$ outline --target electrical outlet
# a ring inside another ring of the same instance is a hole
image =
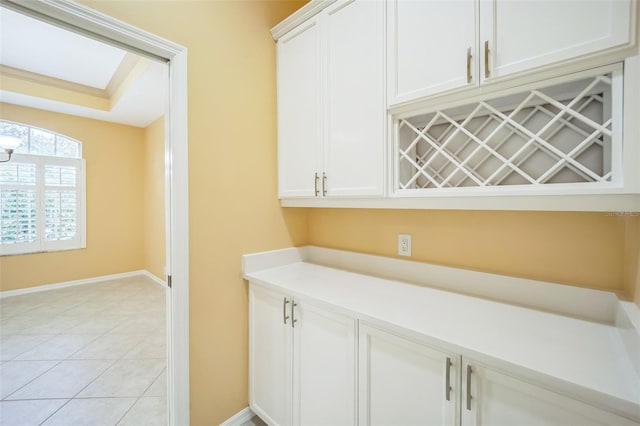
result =
[[[405,256],[411,256],[411,235],[405,234],[399,234],[398,237],[398,255]]]

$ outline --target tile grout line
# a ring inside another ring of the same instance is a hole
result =
[[[53,365],[48,369],[44,371],[39,375],[30,380],[26,383],[3,398],[2,397],[2,401],[7,401],[9,397],[17,392],[38,378],[45,374],[52,369],[61,364],[64,360],[47,360],[50,361],[58,361],[57,363]],[[17,362],[22,362],[20,361],[14,361]]]
[[[119,425],[126,416],[140,400],[140,399],[144,397],[144,395],[160,376],[165,370],[166,372],[166,366],[158,375],[147,387],[136,400],[116,423],[115,426]]]
[[[17,364],[24,362],[55,362],[51,366],[25,383],[5,397],[2,401],[66,400],[63,404],[48,415],[40,424],[44,424],[53,416],[74,400],[107,399],[135,399],[122,416],[117,420],[116,424],[121,422],[140,401],[154,384],[167,369],[167,362],[166,355],[161,357],[150,356],[127,358],[132,352],[151,341],[156,331],[165,329],[166,325],[150,327],[150,331],[142,333],[110,333],[115,329],[122,326],[126,321],[121,321],[114,325],[99,332],[89,332],[73,333],[72,330],[86,322],[109,313],[113,316],[131,316],[140,315],[140,311],[129,305],[118,313],[113,313],[125,300],[129,301],[133,297],[143,299],[151,295],[151,302],[156,303],[160,298],[156,298],[154,292],[150,292],[142,285],[134,287],[127,296],[109,300],[108,307],[91,312],[91,309],[76,315],[81,319],[74,324],[67,327],[64,319],[60,322],[63,327],[59,328],[54,324],[52,329],[57,331],[39,331],[38,327],[45,327],[49,324],[38,323],[39,317],[63,318],[67,316],[70,324],[74,319],[68,312],[85,304],[99,301],[105,292],[128,288],[128,284],[120,284],[113,288],[105,287],[75,300],[63,309],[54,313],[50,312],[40,312],[34,317],[36,326],[22,326],[17,322],[19,329],[7,334],[0,333],[0,343],[5,336],[17,335],[28,336],[48,335],[47,339],[33,345],[29,345],[10,359],[0,361],[3,365],[7,362],[13,362]],[[6,399],[60,365],[66,361],[111,361],[104,370],[78,391],[70,398],[66,397]],[[121,361],[154,360],[164,360],[164,367],[137,396],[110,396],[80,397],[79,395]],[[139,335],[144,338],[117,358],[112,359],[96,358],[72,359],[72,357],[88,347],[97,340],[111,334],[115,336]],[[94,337],[83,345],[61,359],[26,360],[18,360],[19,357],[43,344],[49,343],[62,337],[74,335],[89,335]],[[36,311],[40,308],[47,305],[46,301],[38,300],[35,305],[5,318],[10,318]],[[142,318],[151,318],[162,315],[162,310],[153,309],[148,312],[142,312]],[[58,295],[53,302],[63,301],[69,292],[65,290],[65,295]],[[35,329],[40,332],[33,334],[29,332]],[[29,322],[28,316],[25,320]]]

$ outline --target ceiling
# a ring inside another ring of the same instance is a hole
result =
[[[0,8],[0,101],[25,106],[141,127],[146,127],[165,113],[168,93],[168,66],[163,63],[133,54],[124,50],[29,17],[4,8]]]

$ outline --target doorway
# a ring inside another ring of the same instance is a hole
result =
[[[54,0],[43,2],[26,2],[18,0],[1,0],[0,4],[4,7],[30,16],[144,56],[167,61],[169,65],[169,106],[165,118],[165,140],[166,254],[166,273],[171,287],[167,294],[166,303],[169,362],[167,368],[169,417],[169,424],[189,424],[189,331],[188,316],[189,284],[188,220],[187,107],[187,51],[183,47],[77,4]]]

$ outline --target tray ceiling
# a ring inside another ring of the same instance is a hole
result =
[[[137,126],[144,128],[165,113],[168,88],[168,68],[166,64],[147,59],[118,48],[0,7],[0,101],[15,104]]]

